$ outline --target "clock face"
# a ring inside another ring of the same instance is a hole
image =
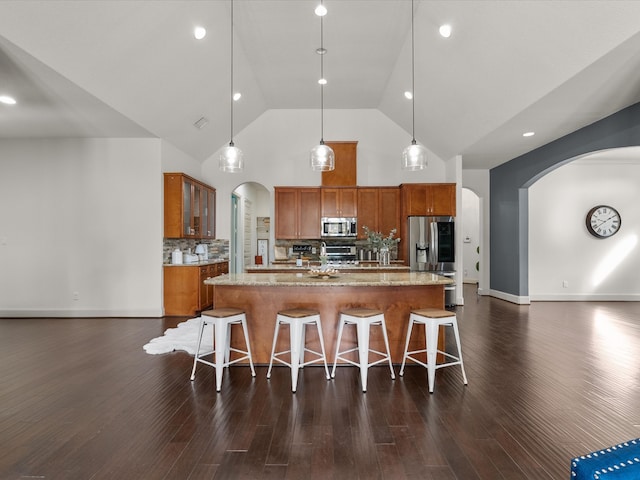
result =
[[[612,207],[604,205],[600,205],[593,208],[589,211],[586,217],[586,225],[589,232],[597,238],[607,238],[617,233],[621,225],[621,218],[619,213]]]

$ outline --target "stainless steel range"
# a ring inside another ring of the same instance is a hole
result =
[[[357,257],[356,252],[356,248],[355,244],[342,244],[340,245],[326,245],[326,253],[328,262],[333,263],[351,263],[356,261]]]

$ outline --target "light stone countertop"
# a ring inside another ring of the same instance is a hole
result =
[[[331,267],[341,271],[349,271],[364,272],[372,270],[384,270],[400,272],[410,272],[410,267],[400,263],[394,263],[387,265],[381,265],[376,262],[360,263],[330,264]],[[293,263],[282,264],[280,263],[265,265],[252,265],[245,268],[249,273],[265,273],[263,271],[267,271],[276,273],[283,272],[283,273],[306,272],[311,268],[319,268],[319,262],[312,262],[308,267],[305,261],[302,266],[297,266]]]
[[[413,286],[436,285],[446,285],[454,283],[452,279],[425,272],[382,272],[378,273],[372,272],[362,273],[358,272],[344,273],[339,272],[334,276],[328,278],[313,276],[307,271],[296,273],[245,273],[224,275],[207,279],[204,283],[210,285],[245,286],[285,286],[289,287],[328,286],[350,286],[354,287],[363,286]]]
[[[202,266],[228,262],[228,259],[210,259],[202,261],[187,263],[177,264],[167,263],[163,263],[163,267],[183,267]]]

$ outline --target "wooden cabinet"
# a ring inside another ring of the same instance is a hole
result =
[[[358,213],[357,188],[329,188],[323,187],[321,190],[321,217],[356,217]]]
[[[335,157],[335,169],[332,171],[322,171],[322,186],[348,186],[355,187],[357,183],[357,141],[341,141],[333,142],[327,141],[326,144],[333,149]]]
[[[215,198],[216,200],[215,189],[209,188],[201,189],[201,199],[203,211],[202,214],[202,230],[201,228],[202,238],[215,238]]]
[[[320,187],[275,187],[275,239],[315,239],[320,237],[320,208],[321,202]]]
[[[367,239],[362,227],[367,226],[370,230],[382,232],[386,236],[394,227],[400,234],[400,191],[399,187],[361,187],[357,189],[358,239]]]
[[[164,173],[164,238],[215,238],[215,189],[192,178],[182,173]]]
[[[378,230],[386,234],[388,232],[393,229],[396,229],[399,236],[400,228],[400,189],[397,187],[384,187],[379,189],[379,196],[378,194],[379,201],[378,212],[379,210]]]
[[[431,215],[456,216],[456,184],[448,183],[440,183],[438,184],[405,184],[401,185],[402,199],[402,217],[414,215]]]
[[[183,316],[194,315],[198,312],[213,307],[213,287],[202,283],[208,278],[228,273],[228,262],[222,262],[212,264],[200,265],[164,266],[163,270],[164,276],[164,308],[166,316]]]

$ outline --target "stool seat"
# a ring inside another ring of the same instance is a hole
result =
[[[238,315],[246,313],[240,309],[232,307],[222,307],[220,308],[214,309],[201,312],[201,314],[209,317],[222,318]]]
[[[450,311],[446,310],[431,308],[425,308],[421,309],[412,310],[412,313],[423,317],[434,318],[441,318],[454,317],[456,316],[455,312]]]
[[[216,372],[216,391],[220,391],[221,389],[224,368],[248,358],[252,376],[255,377],[255,371],[252,359],[245,312],[240,309],[232,307],[222,307],[201,312],[201,320],[196,351],[194,357],[194,363],[190,379],[193,381],[195,378],[196,367],[199,362],[214,367]],[[214,348],[213,355],[214,357],[213,362],[203,359],[210,353],[200,354],[200,349],[205,326],[209,324],[213,326],[213,341]],[[237,324],[241,325],[243,331],[246,348],[245,350],[230,347],[231,339],[231,326]],[[230,352],[234,352],[242,354],[243,356],[230,361]]]
[[[367,318],[379,315],[383,315],[383,312],[380,310],[365,308],[351,308],[345,310],[341,312],[342,314],[354,317],[363,318]]]
[[[296,393],[299,374],[299,369],[314,363],[323,362],[327,379],[330,378],[325,352],[320,316],[319,311],[313,309],[303,308],[291,308],[282,310],[277,313],[270,361],[267,374],[267,378],[271,377],[273,362],[276,361],[290,367],[291,371],[292,392]],[[317,329],[321,351],[319,352],[306,348],[305,338],[306,328],[307,325],[315,325]],[[288,325],[290,332],[290,349],[278,352],[275,351],[280,329],[280,325]],[[305,352],[315,355],[316,358],[306,361],[304,360]],[[290,361],[288,362],[280,357],[289,354]]]
[[[401,368],[399,375],[403,376],[406,360],[410,360],[426,368],[428,375],[429,392],[433,393],[435,381],[435,374],[437,369],[460,364],[464,384],[468,384],[463,362],[460,339],[455,312],[432,308],[423,308],[411,310],[407,332],[405,346]],[[457,356],[437,349],[440,326],[453,328],[457,349]],[[414,324],[425,325],[425,349],[408,351],[409,345]],[[444,363],[437,364],[437,354],[442,354],[445,358]],[[426,353],[426,364],[414,355]]]
[[[340,321],[336,346],[336,351],[331,376],[335,378],[335,373],[338,360],[351,364],[360,368],[361,383],[363,392],[367,391],[367,378],[368,368],[383,362],[388,362],[391,373],[391,378],[395,380],[395,375],[391,361],[390,352],[385,320],[383,311],[364,307],[355,307],[344,310],[340,312]],[[356,347],[340,351],[344,325],[356,325],[357,343]],[[381,352],[370,348],[370,330],[371,326],[381,326],[386,352]],[[358,351],[358,363],[343,356],[354,351]],[[381,357],[376,360],[370,362],[369,357],[370,353]]]
[[[300,308],[293,308],[291,309],[283,310],[278,312],[278,315],[285,316],[291,318],[299,318],[310,317],[315,315],[319,315],[319,311],[315,310]]]

